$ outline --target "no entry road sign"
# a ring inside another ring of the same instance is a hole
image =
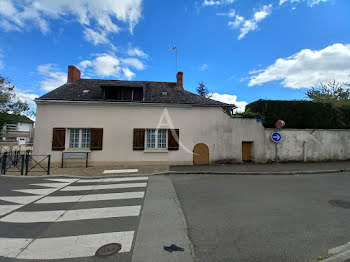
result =
[[[272,133],[271,138],[273,142],[277,143],[281,141],[282,137],[283,136],[279,133],[277,132],[273,132],[275,133]]]

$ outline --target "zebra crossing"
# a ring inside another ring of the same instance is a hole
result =
[[[122,249],[114,256],[113,261],[118,257],[118,261],[130,261],[130,253],[138,226],[141,211],[148,180],[148,176],[129,176],[127,177],[91,179],[46,178],[27,184],[26,188],[13,188],[11,195],[0,196],[0,261],[2,261],[1,257],[18,260],[33,260],[72,259],[76,261],[94,261],[94,255],[98,248],[108,243],[121,243]]]

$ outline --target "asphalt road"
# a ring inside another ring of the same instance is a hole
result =
[[[147,185],[148,177],[127,178],[120,177],[109,180],[98,179],[94,180],[57,177],[42,177],[38,178],[26,177],[0,177],[0,261],[32,261],[58,259],[54,261],[131,261],[132,251],[139,223],[142,206]],[[122,244],[121,252],[109,257],[99,258],[94,255],[97,249],[101,246],[113,242],[118,242]]]
[[[238,261],[257,262],[261,261],[268,262],[304,262],[315,261],[318,257],[327,255],[328,249],[347,243],[350,239],[350,209],[335,207],[329,204],[328,200],[339,200],[350,201],[350,172],[340,174],[307,175],[291,176],[233,176],[211,175],[175,175],[171,177],[189,228],[189,236],[195,247],[196,261],[203,262]]]

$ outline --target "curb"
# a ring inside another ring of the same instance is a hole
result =
[[[125,174],[94,176],[75,175],[59,174],[51,175],[35,176],[5,175],[0,175],[0,177],[4,177],[23,178],[25,177],[30,178],[40,178],[47,177],[45,178],[60,177],[67,177],[76,178],[91,179],[108,178],[112,178],[124,176],[142,176],[165,175],[190,175],[194,174],[201,175],[235,175],[239,176],[248,175],[301,175],[324,174],[349,172],[350,172],[350,168],[344,168],[340,169],[323,170],[293,171],[288,171],[254,172],[218,171],[169,171],[156,173],[144,174]]]
[[[339,169],[323,170],[319,170],[297,171],[286,171],[258,172],[235,172],[225,171],[227,172],[219,171],[170,171],[162,173],[154,173],[151,175],[166,175],[187,174],[192,174],[207,175],[205,174],[212,175],[300,175],[317,174],[338,173],[346,172],[350,172],[350,168],[346,168],[344,169]]]
[[[54,175],[50,175],[34,176],[30,175],[26,176],[16,175],[0,175],[0,179],[1,177],[12,178],[49,178],[47,179],[58,177],[64,177],[82,179],[91,179],[110,178],[115,178],[129,176],[149,176],[154,174],[125,174],[111,175],[105,176],[107,175],[101,176],[94,176],[74,175],[60,174],[56,174]]]

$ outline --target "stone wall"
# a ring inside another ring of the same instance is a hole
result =
[[[312,162],[317,161],[346,160],[350,159],[350,130],[341,130],[337,129],[335,130],[313,129],[283,129],[279,131],[282,136],[282,140],[277,145],[277,149],[279,161],[283,162],[296,161],[310,161]],[[265,150],[266,162],[275,161],[275,145],[271,138],[271,134],[276,130],[272,129],[265,129]]]

